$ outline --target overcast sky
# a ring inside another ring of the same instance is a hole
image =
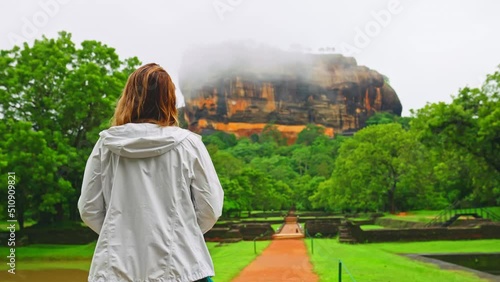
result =
[[[121,58],[136,56],[144,63],[155,62],[161,64],[178,82],[178,70],[184,50],[194,45],[209,44],[232,40],[252,40],[287,50],[293,45],[319,52],[320,48],[333,47],[337,53],[354,56],[360,65],[365,65],[387,76],[398,94],[403,105],[403,115],[409,115],[409,110],[421,108],[428,102],[451,101],[450,96],[465,86],[478,87],[487,74],[494,72],[500,63],[500,1],[494,0],[425,0],[421,1],[393,0],[318,0],[314,1],[278,0],[165,0],[150,1],[106,0],[0,0],[0,49],[8,49],[21,40],[30,42],[42,36],[56,37],[58,31],[64,30],[72,33],[74,41],[79,42],[88,39],[98,40],[116,49]]]

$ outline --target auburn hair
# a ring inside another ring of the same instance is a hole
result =
[[[111,124],[117,126],[129,123],[154,123],[163,126],[169,126],[178,125],[178,119],[176,105],[175,87],[168,73],[161,67],[153,62],[140,67],[131,74],[128,79],[124,89],[117,103],[114,115]]]

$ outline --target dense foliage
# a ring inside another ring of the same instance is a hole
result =
[[[237,140],[229,134],[220,133],[203,137],[214,158],[214,162],[226,190],[225,212],[258,209],[264,210],[288,208],[294,205],[301,209],[318,209],[352,211],[402,211],[412,209],[439,209],[458,201],[466,200],[476,205],[500,205],[500,174],[499,170],[500,150],[500,109],[499,94],[500,72],[489,75],[482,88],[463,88],[450,104],[443,103],[429,104],[425,107],[412,113],[412,117],[399,117],[384,113],[377,113],[368,120],[368,126],[351,137],[337,136],[334,140],[323,136],[321,127],[310,125],[301,132],[293,145],[284,145],[279,133],[270,124],[260,136]]]
[[[228,133],[219,132],[203,138],[211,155],[225,191],[224,211],[228,213],[237,212],[244,210],[272,210],[287,209],[293,206],[300,209],[314,209],[309,197],[318,189],[318,185],[330,177],[333,169],[333,164],[344,138],[340,136],[334,139],[330,139],[323,134],[323,128],[315,125],[309,125],[301,132],[293,145],[280,144],[282,139],[281,134],[273,125],[268,125],[261,135],[253,137],[254,141],[248,138],[234,139]]]
[[[367,122],[368,126],[350,137],[337,136],[332,139],[324,135],[322,126],[309,125],[299,134],[293,144],[288,144],[276,127],[269,123],[260,135],[237,139],[234,135],[220,132],[203,137],[218,173],[225,192],[224,212],[226,216],[235,215],[244,210],[272,210],[287,209],[293,206],[302,210],[399,211],[411,209],[442,208],[457,200],[468,199],[480,205],[500,205],[500,107],[499,96],[500,72],[489,75],[482,88],[463,88],[451,103],[430,104],[407,117],[402,118],[383,113],[376,114]],[[42,224],[78,218],[76,207],[85,162],[100,130],[108,127],[115,103],[129,74],[140,63],[137,58],[120,60],[114,49],[95,41],[84,41],[79,48],[72,42],[70,34],[62,32],[57,39],[42,38],[33,44],[0,51],[0,115],[4,121],[0,124],[0,169],[3,176],[11,171],[16,173],[16,205],[18,221],[22,224],[26,217]],[[6,216],[5,201],[0,201],[1,216]],[[0,188],[1,198],[6,198],[7,189],[5,185]]]
[[[7,175],[7,170],[16,174],[16,207],[17,217],[22,228],[25,214],[43,225],[68,218],[74,220],[78,218],[76,204],[79,194],[84,166],[100,130],[107,127],[114,110],[114,104],[121,92],[128,76],[140,63],[137,58],[120,60],[114,49],[96,41],[84,41],[78,47],[71,40],[71,34],[61,32],[56,39],[43,38],[35,41],[32,45],[25,44],[21,47],[0,51],[0,115],[4,121],[0,125],[0,168],[3,175]],[[7,190],[1,190],[4,196]],[[1,201],[2,206],[7,201]]]

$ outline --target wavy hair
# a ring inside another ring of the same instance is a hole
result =
[[[147,122],[157,124],[161,126],[178,126],[178,116],[176,106],[175,86],[172,81],[168,73],[161,67],[153,62],[140,67],[131,74],[128,79],[124,89],[117,103],[114,115],[111,122],[114,127],[128,123],[143,123]]]

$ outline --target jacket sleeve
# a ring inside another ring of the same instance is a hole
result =
[[[224,193],[215,169],[209,154],[200,138],[192,138],[197,140],[194,143],[197,154],[195,157],[193,167],[193,178],[191,184],[191,191],[194,202],[198,225],[204,234],[213,227],[222,213],[223,201]]]
[[[100,233],[105,215],[105,204],[102,190],[101,179],[100,148],[100,142],[97,143],[87,161],[83,178],[81,193],[78,203],[78,207],[81,218],[85,224],[98,234]]]

